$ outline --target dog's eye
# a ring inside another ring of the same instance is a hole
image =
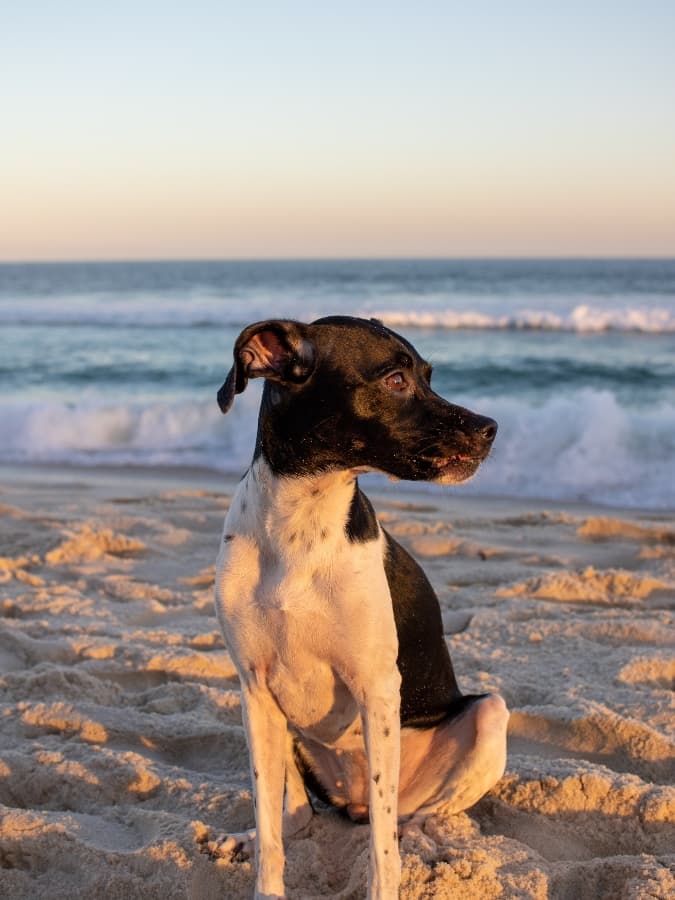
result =
[[[384,380],[387,387],[391,390],[397,392],[404,390],[407,386],[407,382],[405,376],[402,372],[398,371],[387,376]]]

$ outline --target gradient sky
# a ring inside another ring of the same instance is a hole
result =
[[[383,3],[215,2],[38,2],[23,0],[0,11],[0,260],[350,256],[675,256],[675,2],[668,2],[450,2]]]

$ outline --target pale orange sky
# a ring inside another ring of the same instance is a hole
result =
[[[75,2],[37,19],[22,8],[8,13],[0,42],[0,72],[3,82],[0,164],[0,260],[53,259],[357,256],[675,256],[675,8],[668,3],[568,5],[557,11],[526,3],[481,5],[480,13],[436,3],[374,7],[365,12],[351,2],[330,13],[302,3],[268,4],[248,11],[202,1],[178,13],[154,3],[121,3],[104,12]]]

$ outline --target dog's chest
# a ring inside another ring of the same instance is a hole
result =
[[[221,625],[242,679],[262,678],[289,722],[325,742],[334,742],[352,722],[359,712],[345,681],[365,659],[373,659],[373,635],[376,630],[375,621],[368,621],[362,608],[357,616],[353,608],[356,600],[374,587],[373,580],[341,564],[340,553],[336,550],[331,565],[312,568],[311,559],[305,559],[302,568],[286,566],[281,560],[270,566],[260,566],[260,556],[245,538],[234,537],[223,577],[230,582],[221,595]],[[236,595],[231,591],[233,579],[237,584]],[[257,564],[249,564],[257,555]]]
[[[252,490],[241,485],[226,519],[216,581],[216,605],[225,638],[242,678],[262,678],[290,722],[322,740],[334,741],[358,715],[353,693],[346,685],[355,679],[362,680],[364,667],[396,664],[396,639],[390,595],[383,566],[382,538],[362,544],[350,544],[344,529],[344,514],[331,508],[330,497],[321,504],[294,505],[292,513],[275,509],[270,517]]]

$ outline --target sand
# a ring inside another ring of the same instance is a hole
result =
[[[246,747],[236,673],[220,637],[212,606],[214,561],[232,486],[213,473],[2,469],[0,481],[0,897],[14,900],[251,898],[253,885],[252,863],[213,858],[208,846],[219,834],[253,825]],[[394,486],[370,494],[386,527],[417,555],[439,593],[447,638],[463,690],[499,690],[511,709],[507,773],[487,796],[466,813],[428,818],[425,829],[402,839],[403,898],[610,898],[614,900],[675,897],[675,809],[673,735],[675,524],[673,516],[555,504],[411,493]],[[365,897],[368,831],[324,809],[286,848],[288,897]]]

